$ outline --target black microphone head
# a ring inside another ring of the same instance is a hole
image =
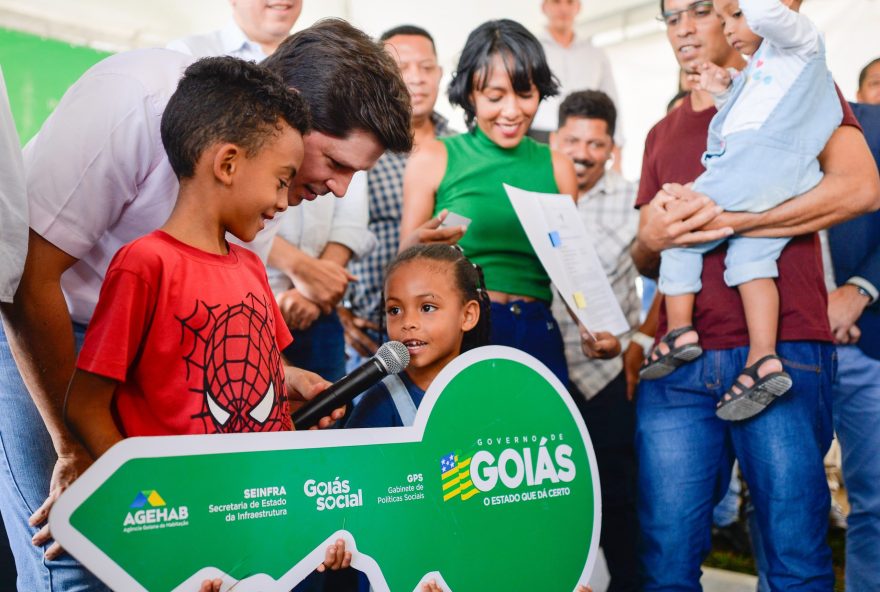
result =
[[[408,365],[410,361],[410,356],[407,347],[399,341],[390,341],[381,345],[374,356],[389,374],[397,374],[404,370]]]

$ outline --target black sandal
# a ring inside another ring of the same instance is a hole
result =
[[[753,384],[750,388],[743,385],[738,378],[733,385],[717,405],[716,414],[719,418],[730,421],[741,421],[752,417],[760,413],[777,398],[785,394],[792,387],[792,380],[789,374],[783,371],[772,372],[763,377],[759,377],[758,370],[765,362],[774,359],[782,362],[777,355],[767,355],[741,371],[740,376],[745,375],[753,379]],[[739,393],[733,390],[738,389]]]
[[[639,372],[640,380],[654,380],[665,377],[681,366],[699,357],[704,352],[698,343],[686,344],[678,347],[674,346],[675,341],[686,332],[695,331],[694,326],[688,325],[668,332],[659,342],[667,344],[669,351],[661,355],[658,350],[659,344],[655,345],[645,360]]]

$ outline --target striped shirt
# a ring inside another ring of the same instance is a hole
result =
[[[386,152],[368,172],[369,228],[378,241],[377,247],[367,256],[358,261],[352,261],[349,265],[350,272],[358,277],[358,281],[350,283],[347,298],[355,315],[381,325],[383,317],[382,296],[385,268],[397,253],[400,240],[400,227],[403,199],[403,175],[409,155]],[[449,128],[447,120],[435,112],[432,117],[436,137],[443,137],[455,134]]]

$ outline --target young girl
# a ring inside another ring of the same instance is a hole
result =
[[[820,33],[811,21],[794,10],[800,0],[714,0],[714,7],[721,19],[728,42],[736,50],[751,57],[748,67],[735,78],[727,71],[711,63],[702,64],[699,75],[690,75],[690,81],[713,95],[718,111],[711,123],[707,149],[702,159],[707,171],[696,180],[693,190],[705,193],[727,211],[763,212],[813,188],[823,178],[817,158],[843,117],[839,99],[825,61],[825,47]],[[789,238],[756,238],[735,236],[728,240],[724,277],[727,285],[738,289],[742,299],[750,341],[746,367],[718,405],[717,416],[727,420],[744,420],[757,414],[790,389],[792,382],[776,352],[780,297],[774,280],[778,275],[777,260]],[[661,378],[703,353],[692,325],[695,294],[701,289],[702,255],[716,248],[722,240],[689,248],[669,249],[661,253],[660,290],[665,294],[669,329],[639,374],[646,380]]]
[[[480,269],[466,258],[458,247],[440,244],[413,246],[397,256],[387,268],[385,284],[386,331],[390,338],[406,345],[410,354],[410,363],[405,372],[395,376],[390,376],[366,392],[352,412],[344,427],[394,427],[411,425],[427,388],[442,369],[462,352],[489,343],[489,300]]]
[[[409,426],[413,424],[417,408],[430,384],[443,368],[461,353],[488,343],[490,331],[490,303],[480,268],[469,261],[458,247],[441,244],[412,246],[397,256],[387,268],[385,284],[386,331],[390,339],[406,344],[412,359],[404,374],[390,376],[366,392],[345,424],[346,428]],[[423,592],[443,592],[433,580],[422,587]],[[592,592],[588,586],[578,586],[576,592]]]

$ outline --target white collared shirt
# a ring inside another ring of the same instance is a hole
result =
[[[331,194],[319,196],[314,201],[306,201],[285,211],[278,221],[278,236],[295,245],[309,256],[316,258],[320,256],[329,242],[339,243],[351,250],[353,259],[359,259],[373,250],[378,242],[375,236],[368,228],[369,208],[367,186],[367,172],[359,171],[353,177],[344,198],[338,198]],[[290,278],[277,269],[267,266],[271,289],[277,294],[293,288],[293,284]]]
[[[168,218],[176,201],[179,185],[161,141],[160,126],[162,114],[184,71],[193,61],[189,56],[164,49],[145,49],[116,54],[96,64],[73,85],[23,152],[30,225],[35,232],[78,261],[62,275],[62,287],[74,322],[86,324],[92,316],[106,271],[113,256],[124,245],[161,227]],[[247,247],[265,258],[278,227],[277,217]]]
[[[72,86],[23,152],[29,205],[30,227],[49,242],[79,260],[62,275],[62,285],[73,320],[86,324],[94,311],[103,279],[111,259],[121,246],[160,227],[170,215],[179,189],[178,181],[167,159],[160,135],[161,116],[185,69],[193,60],[188,56],[163,49],[146,49],[116,54],[96,64]]]
[[[267,57],[258,43],[251,41],[234,21],[230,21],[224,28],[205,34],[193,35],[171,41],[166,47],[172,50],[187,54],[197,59],[208,57],[226,55],[256,62],[260,62]]]
[[[545,131],[556,131],[558,127],[558,116],[559,106],[567,95],[573,92],[583,90],[598,90],[606,92],[618,108],[618,114],[615,137],[615,143],[619,146],[623,146],[623,138],[617,90],[609,60],[604,51],[594,46],[589,38],[579,39],[576,35],[569,47],[563,47],[545,30],[538,38],[543,46],[549,66],[560,83],[560,93],[554,97],[548,97],[541,101],[532,125],[533,129]]]
[[[7,95],[5,81],[0,69],[0,217],[3,227],[0,237],[0,302],[11,302],[21,277],[27,250],[28,232],[28,211],[23,164],[19,139],[11,112]]]

